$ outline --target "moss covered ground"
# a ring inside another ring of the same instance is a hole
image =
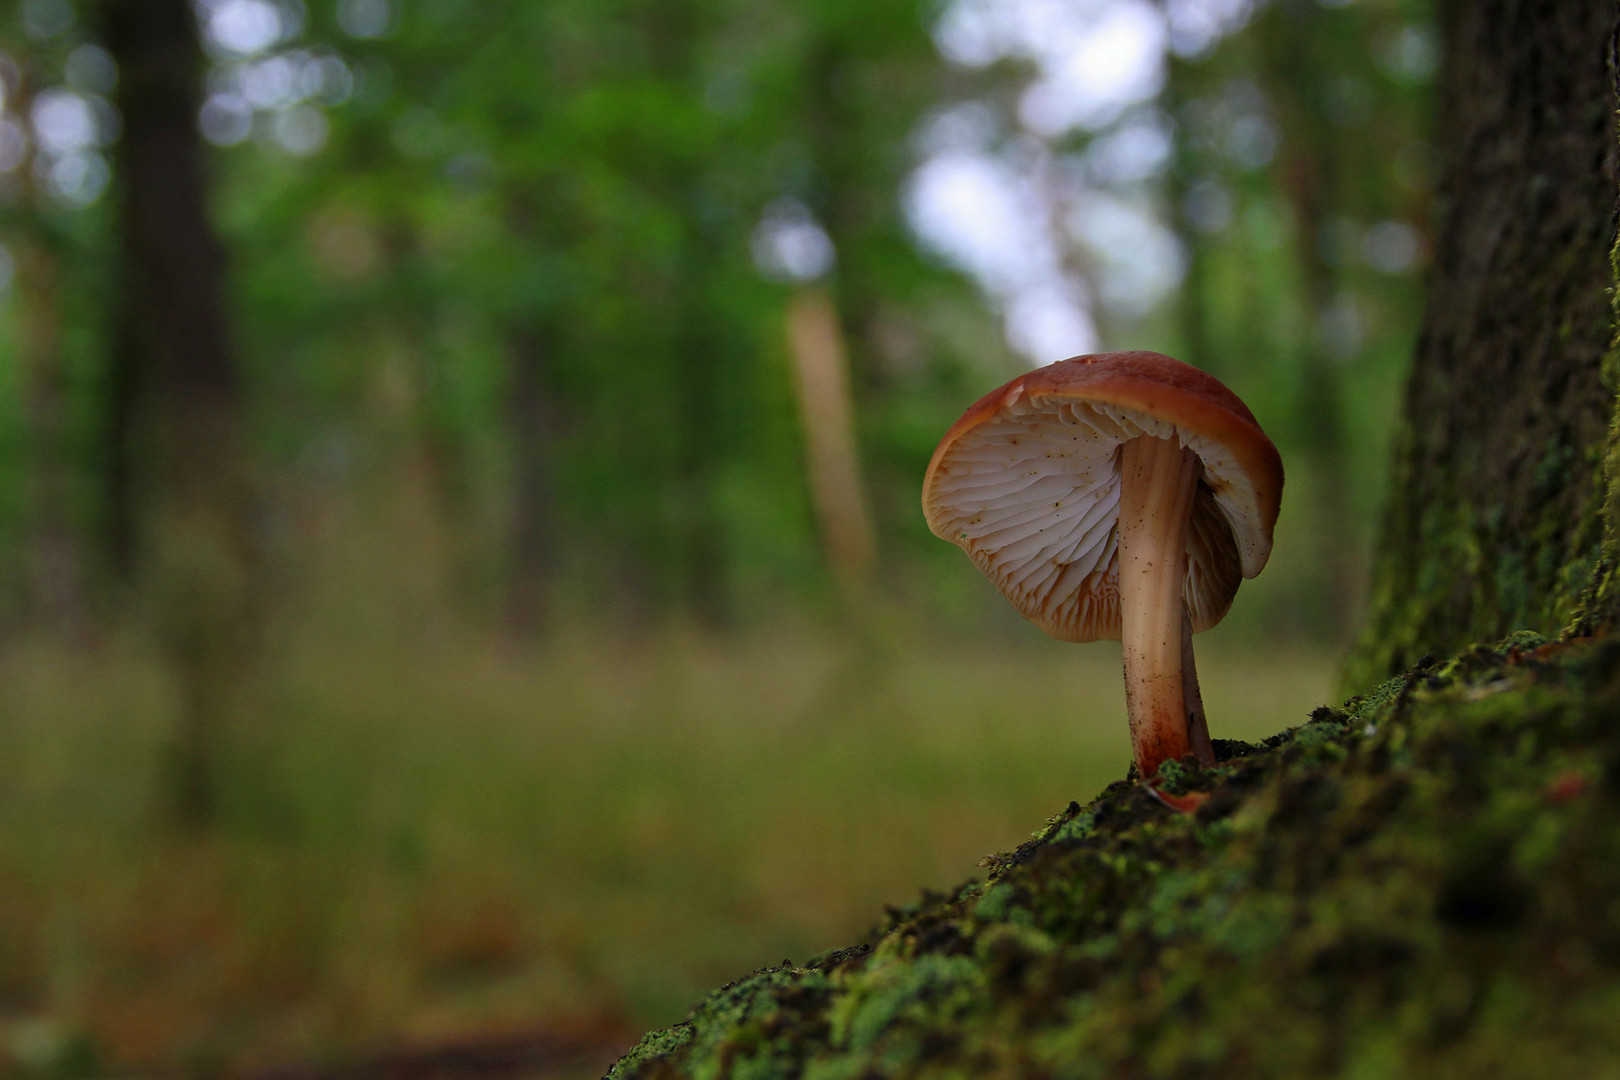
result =
[[[987,860],[985,877],[889,914],[864,942],[800,963],[764,969],[710,994],[679,1025],[651,1034],[612,1068],[611,1078],[1012,1076],[1189,1078],[1226,1076],[1477,1077],[1620,1075],[1620,637],[1550,642],[1528,632],[1443,662],[1428,657],[1407,673],[1260,744],[1222,743],[1216,768],[1174,767],[1166,789],[1205,796],[1194,813],[1173,812],[1136,782],[1118,781],[1087,806],[1071,804],[1017,850]]]

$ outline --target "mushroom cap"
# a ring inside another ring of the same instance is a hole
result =
[[[948,431],[933,454],[923,485],[923,508],[933,534],[960,545],[1019,612],[1058,639],[1078,642],[1121,638],[1118,550],[1119,446],[1141,434],[1173,439],[1196,453],[1203,466],[1187,541],[1188,561],[1184,598],[1194,632],[1208,629],[1225,616],[1242,577],[1255,577],[1268,560],[1283,483],[1281,457],[1242,401],[1212,376],[1160,353],[1131,351],[1078,356],[1032,371],[981,397]]]

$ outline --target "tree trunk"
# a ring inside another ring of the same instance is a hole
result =
[[[216,813],[221,730],[234,706],[252,648],[254,563],[241,429],[241,390],[229,333],[224,253],[207,217],[203,151],[197,127],[202,53],[189,0],[106,0],[103,8],[105,41],[120,71],[117,101],[124,126],[117,153],[121,189],[121,305],[112,379],[114,412],[107,429],[125,441],[110,448],[110,489],[120,501],[108,516],[128,527],[136,575],[176,682],[181,711],[174,749],[172,800],[185,823],[205,825]]]
[[[1615,615],[1613,514],[1604,509],[1603,451],[1615,407],[1611,251],[1614,247],[1617,175],[1611,49],[1617,14],[1614,3],[1448,0],[1439,11],[1447,52],[1440,99],[1441,167],[1438,240],[1382,538],[1374,566],[1370,617],[1346,676],[1358,684],[1402,669],[1426,653],[1445,655],[1472,641],[1496,638],[1523,627],[1555,634],[1576,620],[1586,627],[1607,624]]]
[[[505,613],[508,632],[519,641],[533,640],[547,628],[557,547],[553,516],[552,448],[556,423],[555,399],[546,379],[552,351],[545,327],[526,321],[508,331],[506,345],[509,379],[508,413],[513,447],[512,517],[509,538],[509,582]]]
[[[63,235],[49,224],[36,166],[40,160],[35,146],[15,170],[17,212],[7,242],[15,263],[15,358],[19,372],[26,448],[23,502],[24,524],[19,532],[20,550],[0,552],[0,558],[19,557],[23,612],[36,625],[72,638],[82,630],[85,609],[84,539],[77,513],[77,478],[71,452],[68,364],[63,345],[69,287],[63,256]],[[40,84],[38,65],[24,60],[13,85],[10,105],[15,115],[29,115]]]
[[[862,485],[859,453],[855,437],[846,346],[835,307],[824,290],[804,286],[789,301],[786,321],[805,448],[806,472],[824,554],[847,608],[853,612],[863,606],[870,585],[876,547]]]
[[[67,420],[67,377],[61,347],[62,314],[60,262],[41,237],[31,236],[16,245],[19,274],[19,358],[26,373],[26,413],[30,450],[27,507],[29,517],[28,566],[30,616],[40,625],[71,636],[78,626],[83,610],[80,540],[73,513],[74,475],[68,453]]]
[[[1185,253],[1185,269],[1174,315],[1179,336],[1179,357],[1190,365],[1223,379],[1228,374],[1221,370],[1219,351],[1212,343],[1210,329],[1210,304],[1211,268],[1208,253],[1209,240],[1203,234],[1203,223],[1196,221],[1191,201],[1201,169],[1200,154],[1186,134],[1191,120],[1187,104],[1193,96],[1195,65],[1172,55],[1168,59],[1166,85],[1161,100],[1166,113],[1181,132],[1172,142],[1172,153],[1165,181],[1170,225]]]
[[[699,258],[681,278],[692,293],[681,316],[684,324],[676,336],[685,359],[678,387],[679,442],[674,465],[675,516],[674,529],[679,552],[677,565],[683,609],[706,629],[722,631],[733,625],[734,611],[729,588],[727,537],[719,506],[719,476],[725,449],[726,428],[720,400],[726,346],[723,336],[700,324],[708,312],[697,304],[705,274]]]
[[[1341,647],[1349,635],[1356,588],[1346,445],[1341,368],[1322,329],[1340,286],[1339,271],[1329,245],[1333,243],[1330,215],[1339,204],[1340,164],[1336,150],[1336,134],[1323,99],[1330,89],[1312,74],[1319,69],[1312,48],[1330,44],[1323,30],[1322,8],[1313,0],[1283,0],[1264,16],[1256,31],[1261,35],[1264,78],[1281,127],[1280,179],[1293,215],[1299,305],[1305,316],[1305,338],[1298,343],[1301,381],[1295,404],[1296,430],[1310,478],[1309,504],[1302,508],[1315,519],[1313,562],[1320,595],[1315,604],[1325,613],[1330,639]]]

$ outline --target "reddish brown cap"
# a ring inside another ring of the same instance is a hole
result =
[[[1257,576],[1269,557],[1284,476],[1278,453],[1241,400],[1213,377],[1160,353],[1136,351],[1083,355],[1034,370],[985,395],[947,432],[934,453],[923,484],[923,508],[932,532],[961,546],[1023,615],[1063,641],[1118,639],[1121,635],[1118,575],[1119,445],[1141,434],[1175,439],[1198,455],[1203,471],[1189,532],[1185,600],[1195,632],[1209,628],[1225,615],[1242,577]]]

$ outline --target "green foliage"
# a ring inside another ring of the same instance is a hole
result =
[[[245,294],[257,300],[296,280],[326,279],[337,303],[245,307],[254,356],[272,359],[283,380],[332,386],[334,420],[356,412],[381,361],[406,382],[405,424],[438,433],[451,488],[476,492],[498,521],[520,496],[488,482],[520,468],[502,411],[519,363],[538,365],[552,519],[571,590],[582,596],[629,587],[633,607],[731,605],[738,579],[779,589],[802,577],[813,540],[783,341],[784,287],[761,278],[748,252],[762,209],[782,196],[820,204],[815,80],[853,64],[878,84],[836,142],[857,171],[839,180],[859,191],[895,191],[907,166],[903,135],[932,92],[930,45],[909,3],[881,5],[855,25],[833,5],[765,12],[747,5],[691,1],[683,4],[499,4],[469,21],[450,8],[414,9],[395,34],[354,57],[362,80],[387,70],[393,92],[334,113],[330,146],[278,191],[263,180],[264,149],[241,150],[226,219],[253,223],[238,234]],[[863,266],[868,306],[907,308],[918,289],[962,289],[924,263],[905,238],[895,198],[878,196],[862,233],[839,238],[840,276]],[[867,435],[881,443],[886,408],[912,407],[916,387],[899,385],[864,413]],[[928,392],[938,427],[961,391],[953,383]],[[914,479],[877,477],[878,488],[910,489]],[[347,369],[362,380],[331,385],[331,373]],[[721,560],[720,577],[702,569],[705,557]],[[876,362],[856,338],[856,363]],[[288,227],[265,228],[267,209]],[[333,317],[349,328],[334,340]]]
[[[1221,765],[1185,778],[1206,800],[1190,815],[1167,811],[1141,785],[1116,783],[1086,809],[1073,804],[1018,850],[989,860],[988,878],[894,914],[865,944],[729,988],[724,1011],[706,1001],[680,1034],[658,1033],[615,1067],[612,1077],[1065,1075],[1070,1076],[1524,1076],[1613,1069],[1620,1047],[1607,1018],[1620,1001],[1612,906],[1620,857],[1612,824],[1620,796],[1620,739],[1611,720],[1620,697],[1620,639],[1557,645],[1528,633],[1440,664],[1430,661],[1263,744],[1219,744]]]
[[[470,609],[492,612],[525,572],[544,578],[565,614],[609,596],[628,622],[687,610],[716,623],[824,604],[827,581],[804,476],[803,440],[784,340],[783,310],[797,284],[762,272],[751,251],[760,222],[788,199],[824,228],[837,258],[825,277],[849,347],[859,444],[890,596],[938,610],[990,609],[916,514],[916,484],[938,435],[987,384],[1017,371],[991,308],[962,276],[921,253],[901,208],[930,116],[968,101],[994,118],[986,156],[1017,170],[1034,138],[1014,116],[1030,72],[1018,62],[963,69],[942,59],[928,31],[944,10],[907,0],[868,4],[821,0],[765,8],[735,0],[450,3],[396,3],[380,36],[352,37],[335,2],[300,4],[288,38],[246,57],[215,48],[209,86],[242,99],[250,75],[318,59],[343,78],[294,102],[261,103],[214,157],[214,217],[227,242],[254,441],[277,513],[332,492],[358,493],[415,456],[431,464]],[[1095,195],[1139,205],[1174,228],[1188,263],[1182,288],[1164,299],[1113,299],[1126,252],[1094,252],[1070,229],[1054,226],[1096,292],[1104,347],[1155,347],[1183,355],[1228,379],[1266,420],[1290,464],[1291,496],[1274,575],[1289,580],[1234,615],[1247,630],[1331,635],[1327,578],[1351,582],[1383,473],[1383,445],[1412,324],[1427,191],[1425,8],[1387,0],[1347,6],[1273,4],[1194,55],[1172,55],[1162,93],[1097,126],[1052,136],[1046,151]],[[109,443],[112,283],[106,279],[118,187],[84,207],[20,180],[27,168],[0,177],[0,227],[14,256],[41,237],[61,273],[53,304],[16,281],[0,316],[0,522],[0,607],[26,618],[42,587],[30,578],[51,515],[66,519],[90,581],[117,447]],[[0,49],[24,72],[5,113],[26,126],[28,94],[66,86],[106,104],[68,69],[98,30],[86,6],[18,6],[0,25]],[[1299,287],[1305,237],[1287,180],[1312,153],[1322,158],[1335,323]],[[1171,139],[1170,160],[1135,179],[1106,179],[1097,165],[1112,138],[1147,125]],[[1370,265],[1362,249],[1380,225],[1418,230],[1411,266]],[[1314,397],[1309,372],[1325,324],[1354,393]],[[1319,558],[1313,501],[1351,506],[1344,547]],[[1332,428],[1362,451],[1341,468],[1319,461],[1312,440]],[[27,357],[27,317],[61,329],[59,354]],[[1298,51],[1317,74],[1301,104],[1284,68]],[[69,476],[59,510],[43,504],[38,475],[53,468]],[[33,404],[49,386],[63,399],[59,438]],[[78,13],[44,37],[23,9]],[[291,121],[315,126],[317,140],[299,147],[282,136]],[[1185,207],[1214,198],[1226,212],[1189,219]],[[543,522],[538,538],[520,539],[519,521]],[[85,159],[105,168],[110,151],[97,144]]]

